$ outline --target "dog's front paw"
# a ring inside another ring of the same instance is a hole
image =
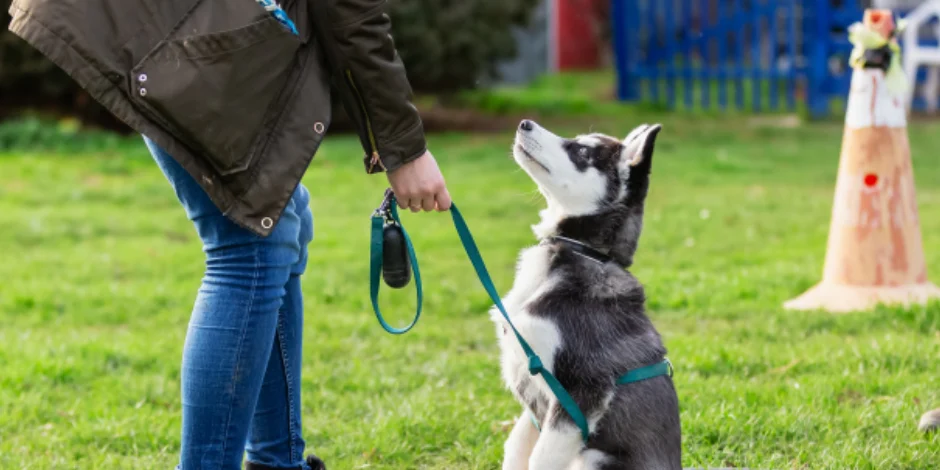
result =
[[[529,470],[529,459],[531,455],[531,446],[525,446],[517,439],[510,438],[504,445],[504,458],[502,466],[502,470]]]
[[[529,468],[527,460],[523,460],[519,461],[515,459],[504,459],[502,466],[502,470],[528,470]]]

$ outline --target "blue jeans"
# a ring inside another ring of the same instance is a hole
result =
[[[165,174],[203,243],[206,260],[206,269],[189,324],[183,353],[181,377],[182,407],[182,437],[179,470],[235,470],[241,468],[245,450],[249,462],[276,468],[306,469],[303,459],[305,443],[302,437],[300,388],[303,318],[303,303],[300,280],[307,261],[307,246],[314,233],[308,191],[302,185],[298,186],[276,227],[268,237],[260,237],[230,221],[215,206],[201,187],[170,155],[145,138],[146,143],[158,165]]]

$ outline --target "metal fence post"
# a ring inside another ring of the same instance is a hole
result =
[[[828,114],[829,104],[828,96],[825,92],[826,82],[829,75],[828,64],[831,39],[830,30],[832,23],[830,0],[809,0],[806,11],[812,12],[815,19],[815,26],[812,37],[811,44],[813,44],[809,66],[807,104],[812,117],[821,117]]]
[[[617,75],[617,91],[619,99],[623,101],[639,101],[639,89],[633,73],[633,69],[635,64],[638,45],[632,39],[629,25],[627,21],[628,15],[636,12],[628,12],[630,2],[635,4],[635,0],[611,0],[611,16],[615,59]]]

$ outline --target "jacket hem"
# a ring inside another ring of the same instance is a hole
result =
[[[306,128],[285,126],[284,117],[290,115],[296,107],[307,102],[302,95],[306,78],[310,72],[308,65],[310,58],[305,57],[297,78],[292,88],[284,100],[285,106],[279,117],[267,131],[271,133],[256,165],[272,155],[282,155],[289,151],[303,154],[302,164],[282,168],[286,172],[279,175],[283,178],[277,181],[283,181],[288,178],[295,183],[281,187],[271,185],[274,179],[255,176],[249,190],[234,200],[233,204],[225,214],[226,216],[243,220],[257,220],[259,225],[249,228],[257,233],[261,231],[266,234],[270,233],[276,226],[295,190],[301,184],[302,179],[315,155],[329,126],[329,118],[319,122],[324,126],[322,133],[311,134]],[[277,213],[260,214],[257,206],[248,202],[260,194],[270,194],[278,190],[276,199],[279,203]],[[303,141],[301,148],[282,149],[277,146],[284,139],[278,139],[278,134],[288,134],[290,133],[312,136]],[[270,219],[270,225],[266,226],[265,219]]]

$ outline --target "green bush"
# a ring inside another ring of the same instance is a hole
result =
[[[5,97],[0,104],[7,104],[8,100],[18,100],[25,93],[42,97],[44,101],[67,98],[75,94],[74,87],[69,77],[35,50],[27,45],[23,41],[6,30],[11,19],[8,13],[11,0],[0,0],[0,96]]]
[[[139,137],[129,139],[110,132],[83,130],[76,119],[70,118],[55,120],[38,116],[28,115],[0,122],[0,160],[7,152],[28,151],[34,153],[48,152],[65,154],[115,151],[124,146],[133,145],[140,146],[141,141]]]
[[[495,66],[501,60],[511,58],[515,55],[515,40],[512,35],[512,27],[526,24],[532,10],[538,2],[534,0],[391,0],[391,16],[393,24],[393,35],[409,74],[409,79],[417,92],[450,92],[475,88],[480,79],[495,77]]]
[[[390,0],[393,35],[415,91],[419,93],[448,93],[474,88],[480,79],[493,78],[497,62],[515,55],[515,45],[511,32],[512,26],[524,24],[536,2],[529,0]],[[0,0],[0,97],[0,118],[12,108],[39,107],[76,115],[83,121],[106,121],[111,118],[81,91],[68,76],[24,42],[5,30],[11,18],[6,14],[12,0]]]

